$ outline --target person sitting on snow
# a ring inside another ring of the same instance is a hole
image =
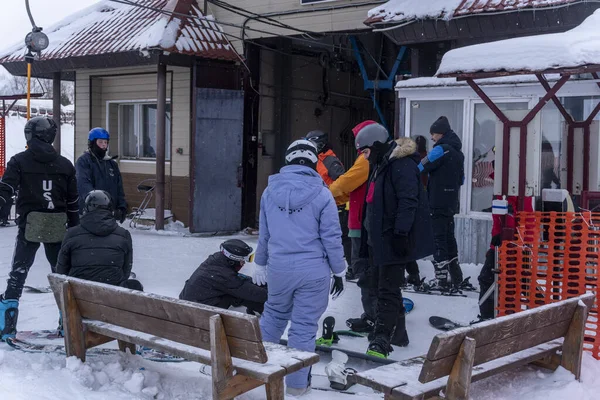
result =
[[[316,170],[318,159],[316,146],[309,140],[297,140],[288,147],[285,157],[286,165],[276,174],[270,177],[268,185],[261,198],[259,225],[259,242],[255,261],[256,265],[253,281],[258,284],[268,283],[268,298],[260,323],[263,341],[279,343],[290,319],[291,323],[288,333],[288,345],[296,349],[314,352],[319,319],[326,310],[330,293],[337,297],[343,289],[343,278],[346,269],[337,206],[331,193]],[[301,395],[310,389],[310,368],[304,368],[285,377],[288,395]],[[335,275],[331,286],[331,273]]]
[[[267,289],[254,284],[250,279],[238,273],[245,263],[253,261],[253,249],[242,240],[230,239],[220,244],[220,251],[211,255],[199,266],[185,283],[184,287],[179,296],[180,299],[226,309],[232,306],[236,307],[245,306],[249,314],[262,313],[267,297]]]
[[[59,253],[57,267],[57,273],[77,278],[124,287],[137,290],[143,290],[141,283],[135,279],[130,279],[133,260],[132,240],[130,232],[119,226],[114,218],[114,208],[112,200],[109,194],[102,190],[94,190],[87,195],[84,202],[83,215],[80,220],[80,225],[69,229],[66,234]]]

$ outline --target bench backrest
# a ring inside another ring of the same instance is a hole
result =
[[[60,306],[60,294],[63,283],[68,281],[77,303],[82,318],[101,321],[203,349],[210,350],[210,337],[209,318],[214,315],[221,315],[232,357],[263,363],[268,362],[257,317],[241,313],[149,293],[141,292],[105,284],[73,278],[57,274],[49,274],[48,278],[57,302]]]
[[[567,332],[579,301],[583,301],[589,310],[593,306],[594,297],[593,293],[517,313],[512,315],[484,322],[468,327],[454,330],[436,335],[433,339],[419,378],[420,382],[425,383],[449,375],[451,371],[464,339],[468,337],[475,339],[476,345],[474,366],[488,362],[565,336]]]

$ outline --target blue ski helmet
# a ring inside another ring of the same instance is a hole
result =
[[[97,127],[92,129],[89,133],[88,140],[91,142],[97,139],[104,139],[109,140],[110,138],[108,131],[103,128],[99,127]]]

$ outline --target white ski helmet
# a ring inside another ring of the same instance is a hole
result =
[[[316,170],[316,168],[318,161],[318,153],[316,145],[310,141],[305,139],[301,139],[293,142],[288,148],[286,152],[285,159],[286,165],[296,164],[299,165],[304,165],[312,168]]]

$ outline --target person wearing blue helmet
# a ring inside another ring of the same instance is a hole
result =
[[[96,190],[103,190],[109,193],[115,204],[114,218],[122,223],[125,221],[127,213],[127,206],[124,193],[122,179],[117,162],[107,155],[108,148],[110,137],[109,133],[104,128],[96,127],[89,132],[88,139],[88,150],[76,160],[77,183],[78,191],[80,194],[80,204],[79,209],[83,210],[85,205],[84,200],[89,192]]]

